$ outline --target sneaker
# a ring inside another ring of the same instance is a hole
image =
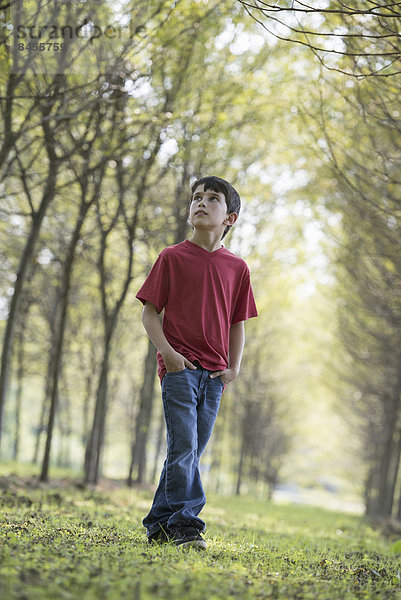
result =
[[[168,530],[170,531],[172,540],[176,546],[185,547],[189,547],[189,546],[202,549],[206,549],[207,545],[205,540],[201,536],[199,529],[190,525],[177,525]]]
[[[151,544],[158,543],[156,544],[161,544],[166,543],[170,541],[170,538],[167,533],[167,529],[162,527],[152,534],[148,536],[148,542]]]

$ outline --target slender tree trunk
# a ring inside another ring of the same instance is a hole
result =
[[[132,474],[134,469],[137,469],[136,483],[143,483],[145,478],[146,462],[146,448],[151,420],[154,398],[155,378],[157,362],[156,359],[156,348],[149,338],[148,341],[148,350],[144,366],[144,375],[142,387],[140,393],[140,405],[135,427],[135,440],[132,446],[132,451],[131,462],[128,480],[128,485],[132,485],[133,481]]]
[[[31,229],[24,249],[19,264],[13,295],[11,299],[10,307],[4,335],[1,360],[0,383],[0,444],[2,432],[4,409],[8,387],[10,369],[15,333],[15,328],[21,305],[23,287],[26,278],[29,265],[32,258],[43,220],[49,205],[54,197],[57,174],[57,166],[51,163],[49,167],[49,172],[46,185],[39,209],[33,217]]]
[[[161,454],[161,450],[165,432],[165,422],[164,415],[162,410],[160,415],[158,428],[154,459],[152,474],[151,478],[151,482],[155,482],[157,477],[158,469],[159,458]]]
[[[246,432],[243,432],[243,436],[241,446],[240,458],[238,468],[237,477],[237,481],[235,494],[240,496],[240,489],[242,481],[243,471],[244,462],[247,450],[248,443],[247,442],[246,436]]]
[[[378,474],[376,502],[373,502],[373,511],[368,515],[375,518],[386,518],[391,517],[393,506],[398,470],[400,447],[400,434],[398,420],[401,407],[401,373],[397,373],[397,379],[390,405],[387,417],[387,427],[385,444],[383,446],[383,453]]]
[[[220,487],[221,483],[220,479],[221,463],[221,459],[222,451],[220,443],[214,452],[212,459],[210,469],[211,475],[213,475],[213,489],[214,493],[218,495],[220,492]]]
[[[7,82],[6,99],[4,110],[4,135],[3,142],[0,149],[0,166],[2,166],[9,154],[15,142],[15,135],[12,130],[12,125],[13,121],[12,114],[14,95],[14,91],[18,81],[16,74],[10,74]]]
[[[399,495],[397,509],[396,515],[395,515],[397,520],[401,522],[401,491],[400,489]],[[400,433],[400,455],[401,453],[401,431]],[[400,458],[398,463],[399,469],[400,467]],[[399,474],[400,476],[401,474],[401,473]]]
[[[101,450],[104,437],[105,426],[106,408],[108,380],[110,345],[110,335],[108,335],[108,342],[106,342],[105,350],[103,358],[100,377],[96,397],[96,401],[93,424],[86,449],[84,471],[85,469],[85,484],[95,484],[98,482]]]
[[[24,354],[23,350],[25,326],[25,322],[23,322],[21,326],[21,331],[19,337],[19,342],[17,356],[18,360],[17,377],[16,403],[15,420],[15,435],[13,453],[13,458],[16,462],[19,457],[20,444],[21,422],[22,390],[23,392],[24,364]]]
[[[100,462],[105,432],[105,423],[107,408],[107,390],[109,363],[112,337],[118,321],[119,313],[124,303],[132,278],[133,256],[133,247],[139,211],[145,189],[143,182],[133,217],[130,223],[126,220],[128,235],[127,239],[129,256],[123,288],[119,298],[111,311],[108,307],[107,302],[105,256],[108,236],[114,227],[117,220],[119,211],[123,205],[123,197],[122,182],[120,177],[119,181],[120,191],[120,201],[119,208],[108,230],[103,230],[99,213],[98,217],[101,230],[101,243],[98,264],[100,275],[100,282],[104,328],[104,350],[100,378],[97,393],[95,410],[92,428],[85,453],[84,472],[85,470],[84,480],[86,484],[96,484],[99,477]]]
[[[64,269],[61,288],[60,318],[57,325],[56,346],[56,350],[51,379],[51,386],[50,407],[45,450],[40,478],[41,481],[47,481],[49,468],[51,447],[53,436],[53,432],[58,400],[58,388],[59,378],[62,366],[62,357],[67,315],[72,272],[75,256],[76,249],[80,236],[81,229],[86,215],[91,203],[81,202],[80,211],[68,251]]]
[[[59,166],[59,160],[55,151],[55,144],[53,132],[48,119],[52,107],[50,103],[42,107],[42,125],[46,150],[49,162],[47,179],[38,210],[32,214],[32,222],[30,232],[19,263],[13,295],[11,301],[4,337],[1,360],[0,381],[0,448],[2,432],[4,409],[8,387],[16,324],[20,310],[22,297],[22,292],[31,259],[33,255],[43,220],[49,206],[55,195],[58,170]]]
[[[271,500],[275,489],[277,484],[278,476],[278,470],[273,468],[269,462],[270,461],[266,461],[266,467],[264,475],[264,480],[267,485],[267,497],[269,501]]]
[[[62,466],[69,468],[71,467],[71,434],[73,429],[72,424],[71,405],[68,382],[64,376],[63,378],[62,384],[64,401],[63,402],[63,415],[60,415],[59,425],[62,433],[62,441],[61,445],[62,449]]]
[[[377,465],[372,464],[369,468],[364,488],[364,496],[366,507],[366,515],[370,515],[374,513],[375,497],[375,489],[374,482],[376,478]]]
[[[393,414],[393,439],[392,458],[388,480],[388,499],[386,507],[388,512],[388,516],[391,517],[395,500],[396,487],[399,473],[401,454],[401,426],[399,422],[401,407],[401,363],[400,361],[397,376],[397,383],[394,391]],[[398,519],[398,505],[396,516]]]
[[[96,358],[94,344],[92,344],[91,353],[91,357],[90,370],[86,378],[85,393],[83,405],[82,409],[83,411],[83,429],[82,440],[83,448],[85,449],[88,442],[89,434],[90,430],[89,419],[89,410],[90,406],[93,387],[94,375],[96,368]]]
[[[39,452],[40,448],[40,444],[42,433],[45,429],[46,410],[47,398],[48,396],[46,392],[42,400],[41,411],[40,415],[39,424],[35,440],[34,452],[32,458],[32,465],[36,465],[38,461]],[[46,387],[47,389],[47,384]]]
[[[398,439],[396,445],[396,450],[394,464],[393,478],[391,490],[391,496],[393,500],[392,505],[392,510],[396,499],[396,490],[400,467],[401,457],[401,429],[398,432]],[[398,505],[395,506],[397,511],[395,517],[398,518]]]
[[[378,487],[378,498],[376,510],[378,517],[388,517],[391,513],[392,503],[392,499],[389,494],[389,485],[390,471],[394,446],[394,435],[393,424],[389,422],[388,427],[390,431],[388,433],[380,466],[380,473]]]
[[[390,517],[392,511],[393,501],[392,491],[394,491],[394,474],[392,474],[392,466],[395,460],[394,452],[398,451],[398,444],[395,444],[394,434],[395,436],[394,423],[388,423],[388,429],[385,444],[383,443],[382,454],[377,464],[372,473],[371,484],[371,489],[369,495],[369,499],[366,514],[373,519]]]
[[[105,374],[104,378],[101,378],[101,407],[100,422],[99,435],[97,439],[97,445],[95,449],[96,460],[95,463],[95,477],[93,483],[97,483],[98,480],[102,473],[102,461],[104,446],[106,426],[106,421],[108,406],[107,402],[109,387],[109,364],[111,345],[110,341],[107,351],[107,358],[105,364]]]
[[[393,431],[393,433],[389,453],[387,471],[387,478],[383,483],[383,487],[380,492],[379,500],[381,507],[381,516],[386,518],[391,517],[394,501],[394,496],[396,484],[398,468],[400,447],[400,436],[399,431]]]
[[[41,404],[39,423],[35,439],[34,452],[32,458],[32,464],[37,465],[39,459],[40,443],[42,438],[42,434],[46,431],[46,427],[45,423],[46,419],[48,404],[48,400],[50,396],[51,382],[51,377],[53,369],[53,363],[55,358],[56,334],[55,324],[60,296],[59,286],[55,287],[55,296],[48,319],[50,334],[50,346],[47,358],[47,367],[45,381],[45,390]]]

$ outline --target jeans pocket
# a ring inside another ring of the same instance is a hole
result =
[[[221,385],[222,394],[225,389],[227,384],[225,384],[221,378],[221,376],[219,376],[215,379],[217,379]]]
[[[179,371],[175,371],[170,372],[166,371],[165,375],[168,376],[175,376],[185,372],[188,367],[183,367],[185,368]]]

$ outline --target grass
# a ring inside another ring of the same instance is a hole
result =
[[[98,490],[81,489],[69,479],[44,487],[31,478],[10,475],[0,479],[0,594],[2,600],[108,599],[152,600],[158,598],[190,600],[263,599],[384,599],[401,598],[401,555],[393,552],[400,534],[384,535],[365,520],[352,515],[293,505],[278,505],[248,498],[210,497],[202,515],[207,523],[208,550],[178,549],[172,545],[148,546],[141,522],[151,503],[152,492],[121,487]]]

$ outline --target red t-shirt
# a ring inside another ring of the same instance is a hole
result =
[[[214,371],[226,369],[228,361],[229,332],[232,324],[257,316],[257,311],[251,286],[249,270],[244,260],[222,247],[211,253],[191,241],[187,240],[176,245],[165,248],[160,254],[149,274],[136,296],[142,303],[148,301],[156,306],[159,314],[164,308],[163,331],[168,341],[174,349],[190,361],[198,360],[204,368]],[[157,352],[158,372],[161,381],[166,371],[162,356]]]

